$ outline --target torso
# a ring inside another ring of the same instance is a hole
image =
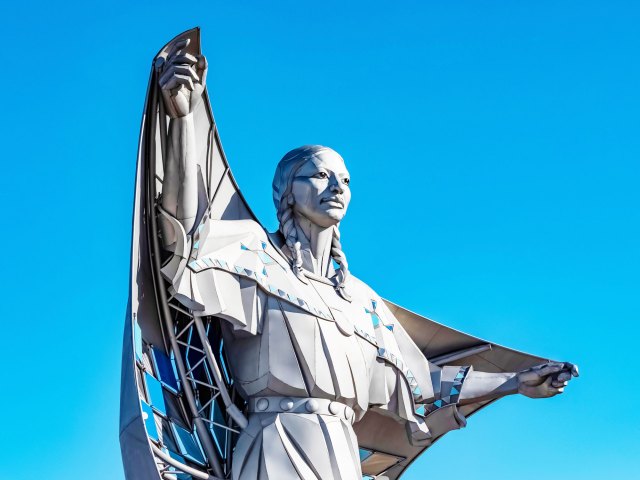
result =
[[[182,253],[176,252],[172,269],[163,274],[172,281],[172,294],[197,314],[220,318],[225,350],[235,388],[248,402],[249,424],[242,432],[235,447],[232,472],[234,480],[277,478],[318,478],[338,480],[357,480],[361,478],[358,444],[352,424],[363,417],[370,405],[393,409],[395,416],[402,400],[404,418],[412,418],[413,403],[410,390],[418,384],[403,360],[394,333],[395,319],[382,300],[365,284],[350,275],[346,285],[352,301],[346,301],[336,292],[333,280],[309,275],[304,283],[293,272],[287,260],[256,221],[207,221],[194,232],[191,249],[186,242]],[[286,405],[291,402],[303,405],[328,403],[328,408],[293,410]],[[427,378],[423,385],[430,385],[426,363],[424,359]],[[416,346],[415,358],[423,356]]]
[[[378,306],[382,301],[369,287],[352,277],[347,285],[352,299],[348,302],[337,294],[332,280],[309,275],[307,285],[296,277],[278,249],[271,244],[259,225],[248,221],[230,222],[213,222],[205,244],[188,265],[199,277],[198,284],[206,284],[212,280],[201,281],[201,277],[211,276],[219,293],[222,312],[220,316],[231,321],[222,323],[226,350],[236,387],[245,398],[260,396],[287,396],[324,398],[350,405],[360,417],[368,408],[370,379],[378,351],[375,326],[383,316]],[[242,303],[242,309],[237,308],[236,303]]]

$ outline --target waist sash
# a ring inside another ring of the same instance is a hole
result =
[[[352,424],[354,423],[355,413],[352,408],[342,403],[335,401],[321,398],[301,397],[267,396],[262,397],[254,397],[249,399],[248,408],[249,413],[289,413],[308,414],[329,415],[341,418]]]

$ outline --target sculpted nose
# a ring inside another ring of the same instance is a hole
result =
[[[331,179],[329,187],[332,192],[340,194],[343,193],[343,189],[338,179],[335,176],[331,178]]]

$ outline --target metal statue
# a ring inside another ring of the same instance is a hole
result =
[[[221,147],[206,90],[207,63],[200,50],[198,29],[183,33],[163,48],[154,60],[141,134],[135,201],[130,306],[125,330],[121,411],[121,444],[127,479],[185,478],[357,480],[364,478],[398,478],[411,462],[445,432],[464,427],[470,414],[502,396],[518,393],[536,399],[560,394],[578,370],[574,365],[530,356],[466,335],[410,312],[386,300],[352,274],[340,240],[340,222],[344,219],[350,200],[350,174],[342,157],[328,146],[310,145],[291,150],[278,163],[273,181],[273,197],[280,229],[269,234],[254,217],[235,183]]]

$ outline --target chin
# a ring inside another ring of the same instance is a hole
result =
[[[340,222],[344,218],[345,214],[344,210],[340,210],[336,211],[331,211],[327,212],[326,217],[331,224],[334,225]]]
[[[316,216],[312,221],[317,225],[321,227],[326,228],[334,226],[338,224],[344,217],[344,211],[337,211],[333,212],[325,212],[321,215]]]

